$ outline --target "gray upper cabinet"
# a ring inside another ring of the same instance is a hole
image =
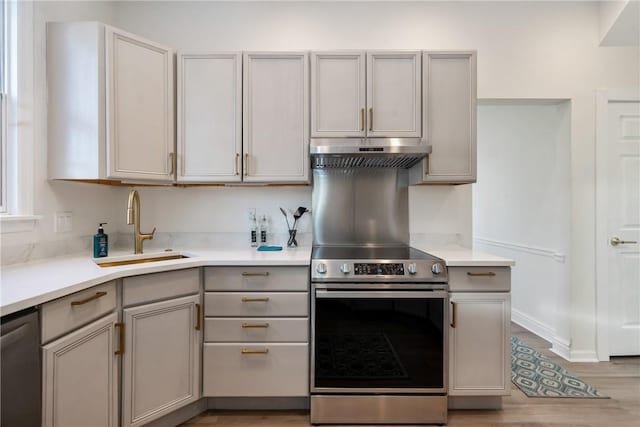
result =
[[[194,182],[241,182],[242,162],[241,158],[242,148],[242,54],[232,53],[182,53],[178,54],[177,81],[177,115],[178,119],[177,146],[177,181],[185,183]]]
[[[422,115],[421,106],[421,51],[336,51],[334,52],[312,52],[311,57],[311,93],[312,137],[420,137],[422,133],[421,126]]]
[[[432,152],[422,165],[413,170],[412,182],[437,183],[474,183],[476,179],[476,51],[425,51],[423,59],[423,76],[424,136],[428,144],[432,145]]]
[[[174,113],[173,49],[97,22],[60,22],[47,24],[48,143],[49,178],[55,179],[102,180],[122,180],[130,182],[172,182],[174,178]]]

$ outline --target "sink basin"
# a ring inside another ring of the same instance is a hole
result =
[[[94,259],[94,262],[100,267],[107,267],[122,266],[136,264],[155,262],[171,260],[190,258],[189,256],[181,254],[169,254],[164,253],[160,254],[144,256],[139,256],[134,258],[120,259],[114,259],[110,260],[108,259],[100,260]]]

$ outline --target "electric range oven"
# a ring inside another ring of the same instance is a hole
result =
[[[312,256],[312,292],[311,311],[312,339],[310,380],[312,424],[423,424],[446,423],[447,405],[447,380],[446,376],[448,299],[446,270],[441,260],[409,247],[380,248],[362,247],[315,247]]]

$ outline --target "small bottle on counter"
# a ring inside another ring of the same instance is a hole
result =
[[[255,213],[250,213],[249,215],[250,227],[250,246],[253,247],[257,247],[258,245],[258,228]]]
[[[93,258],[105,257],[109,256],[108,255],[108,235],[104,233],[103,225],[108,223],[99,223],[98,233],[93,236]]]
[[[267,215],[263,214],[261,217],[260,238],[260,244],[265,247],[268,243],[268,219]]]

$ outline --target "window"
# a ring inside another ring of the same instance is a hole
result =
[[[8,45],[6,42],[7,38],[6,4],[5,0],[0,0],[0,213],[7,213],[6,174],[6,156],[7,134],[6,130],[7,124],[6,116],[7,100],[6,75],[6,68]]]

